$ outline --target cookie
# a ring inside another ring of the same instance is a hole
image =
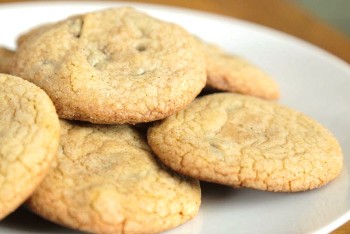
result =
[[[0,220],[16,209],[34,190],[44,177],[47,172],[52,161],[57,152],[59,139],[59,126],[58,117],[55,111],[53,104],[44,91],[32,84],[18,77],[2,74],[0,74]]]
[[[156,161],[144,137],[131,127],[126,125],[106,125],[78,124],[61,120],[61,140],[56,162],[48,175],[29,200],[28,204],[31,209],[43,217],[59,224],[84,231],[96,233],[157,233],[181,224],[195,216],[198,211],[200,203],[200,189],[198,181],[180,176],[166,169]]]
[[[278,104],[253,97],[229,93],[222,93],[205,96],[194,101],[188,108],[152,127],[148,131],[148,142],[155,153],[164,163],[177,172],[202,180],[238,187],[244,187],[270,191],[292,192],[308,190],[320,187],[338,176],[342,168],[343,160],[341,149],[337,141],[327,129],[308,117],[298,112]]]
[[[15,52],[6,48],[2,47],[0,47],[0,73],[4,73],[8,74],[10,71],[10,65],[12,64],[13,60],[13,59]]]
[[[236,55],[232,55],[213,45],[198,40],[205,55],[207,66],[207,85],[208,87],[224,91],[235,92],[271,100],[278,99],[279,97],[279,88],[276,82],[266,73],[256,66]]]
[[[206,81],[205,63],[203,54],[194,38],[186,31],[179,26],[158,20],[131,8],[115,8],[72,17],[60,22],[35,29],[27,35],[21,36],[12,72],[36,84],[44,89],[52,99],[61,118],[81,120],[97,123],[132,123],[147,122],[163,118],[179,111],[189,104],[198,94],[204,86]]]

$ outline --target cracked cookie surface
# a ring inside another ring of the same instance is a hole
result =
[[[256,66],[242,58],[236,55],[232,55],[213,45],[198,40],[201,47],[205,55],[207,66],[207,86],[213,88],[224,91],[235,92],[271,100],[279,98],[279,88],[276,82],[267,74],[262,70]]]
[[[43,182],[38,188],[28,202],[30,208],[40,215],[52,221],[72,228],[95,233],[156,233],[179,225],[192,218],[197,214],[200,203],[200,189],[198,180],[189,179],[169,171],[157,162],[148,145],[145,138],[130,126],[124,125],[107,126],[103,125],[81,124],[61,120],[61,139],[57,159],[52,169]]]
[[[58,117],[51,101],[47,95],[38,87],[18,77],[2,74],[0,74],[0,220],[16,209],[33,192],[37,185],[41,182],[48,170],[53,158],[56,154],[59,140],[59,126]]]
[[[10,72],[10,68],[13,61],[13,59],[15,52],[6,48],[2,47],[0,47],[0,73],[4,73],[8,74]]]
[[[236,187],[245,187],[263,190],[273,191],[292,192],[313,189],[323,185],[337,177],[341,170],[343,163],[343,156],[338,142],[327,129],[305,115],[281,105],[256,98],[237,94],[224,93],[205,96],[196,100],[186,109],[164,120],[148,130],[148,141],[151,147],[158,157],[173,170],[198,179],[224,184]]]
[[[166,117],[182,109],[193,100],[205,85],[206,76],[204,56],[194,38],[187,32],[179,26],[156,19],[130,8],[115,8],[72,17],[66,20],[37,28],[27,34],[20,37],[14,65],[11,69],[12,73],[20,76],[36,84],[45,90],[53,101],[61,118],[81,120],[97,123],[129,123],[148,122]]]

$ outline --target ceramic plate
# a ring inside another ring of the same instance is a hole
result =
[[[312,117],[330,129],[338,139],[343,149],[345,160],[345,166],[339,178],[324,187],[311,191],[291,194],[285,193],[273,193],[242,189],[232,189],[227,187],[204,183],[202,185],[202,205],[198,216],[191,221],[167,233],[215,234],[228,233],[292,233],[327,233],[349,220],[350,216],[350,187],[349,183],[350,151],[350,71],[349,65],[328,53],[305,42],[277,31],[235,19],[189,10],[152,5],[133,4],[127,3],[154,16],[180,24],[194,34],[206,40],[220,45],[228,51],[242,56],[256,64],[268,72],[280,85],[282,95],[280,102]],[[101,2],[91,3],[73,2],[42,3],[0,4],[0,44],[14,48],[16,37],[22,32],[33,26],[44,22],[57,20],[73,14],[114,6],[126,5],[121,3],[105,3]],[[0,233],[32,233],[39,232],[62,233],[73,233],[75,232],[45,221],[22,208],[0,223]]]

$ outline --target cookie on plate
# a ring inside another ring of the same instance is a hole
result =
[[[34,190],[44,177],[48,170],[54,156],[56,155],[59,141],[59,126],[58,117],[55,111],[53,104],[45,92],[38,87],[18,77],[2,74],[0,74],[0,220],[16,209]]]
[[[201,47],[205,54],[207,65],[207,87],[224,91],[235,92],[271,100],[278,99],[279,97],[279,88],[276,82],[266,73],[255,65],[236,55],[229,54],[218,47],[198,40]]]
[[[197,214],[200,203],[200,189],[198,180],[189,179],[169,171],[156,161],[144,137],[131,127],[126,125],[114,125],[110,126],[75,123],[61,120],[61,139],[57,159],[52,169],[28,202],[29,207],[35,212],[45,218],[68,227],[94,233],[158,233],[162,231],[179,225],[192,218]]]
[[[193,100],[205,85],[206,80],[205,63],[203,54],[194,38],[186,31],[179,26],[156,19],[131,8],[124,7],[111,9],[75,16],[60,22],[43,26],[21,37],[18,43],[18,47],[12,72],[36,84],[45,90],[52,99],[61,118],[81,120],[97,123],[132,123],[147,122],[163,118],[181,110]]]
[[[0,47],[0,73],[4,73],[8,74],[10,71],[10,67],[13,61],[13,59],[15,52],[6,48],[2,47]]]
[[[327,129],[305,115],[281,105],[253,97],[229,93],[222,93],[205,96],[196,100],[186,109],[166,119],[148,130],[148,142],[155,153],[164,163],[177,172],[202,180],[238,187],[244,187],[272,191],[293,192],[313,189],[321,186],[337,177],[342,169],[343,157],[339,144]]]

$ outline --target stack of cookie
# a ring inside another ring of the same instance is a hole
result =
[[[18,47],[15,55],[10,51],[0,50],[0,72],[12,74],[0,74],[0,122],[0,161],[0,218],[4,217],[15,209],[29,196],[26,205],[37,214],[56,223],[82,231],[105,233],[157,233],[177,226],[193,218],[198,213],[201,197],[198,179],[236,187],[245,187],[270,191],[291,192],[313,189],[323,185],[337,177],[342,169],[342,153],[337,140],[321,125],[300,113],[270,101],[279,98],[279,87],[267,74],[243,59],[228,54],[216,47],[200,41],[179,26],[153,18],[132,8],[125,7],[105,10],[71,17],[60,22],[41,26],[21,36],[18,40]],[[148,122],[147,136],[132,125]],[[210,92],[227,91],[197,97],[205,86]]]

